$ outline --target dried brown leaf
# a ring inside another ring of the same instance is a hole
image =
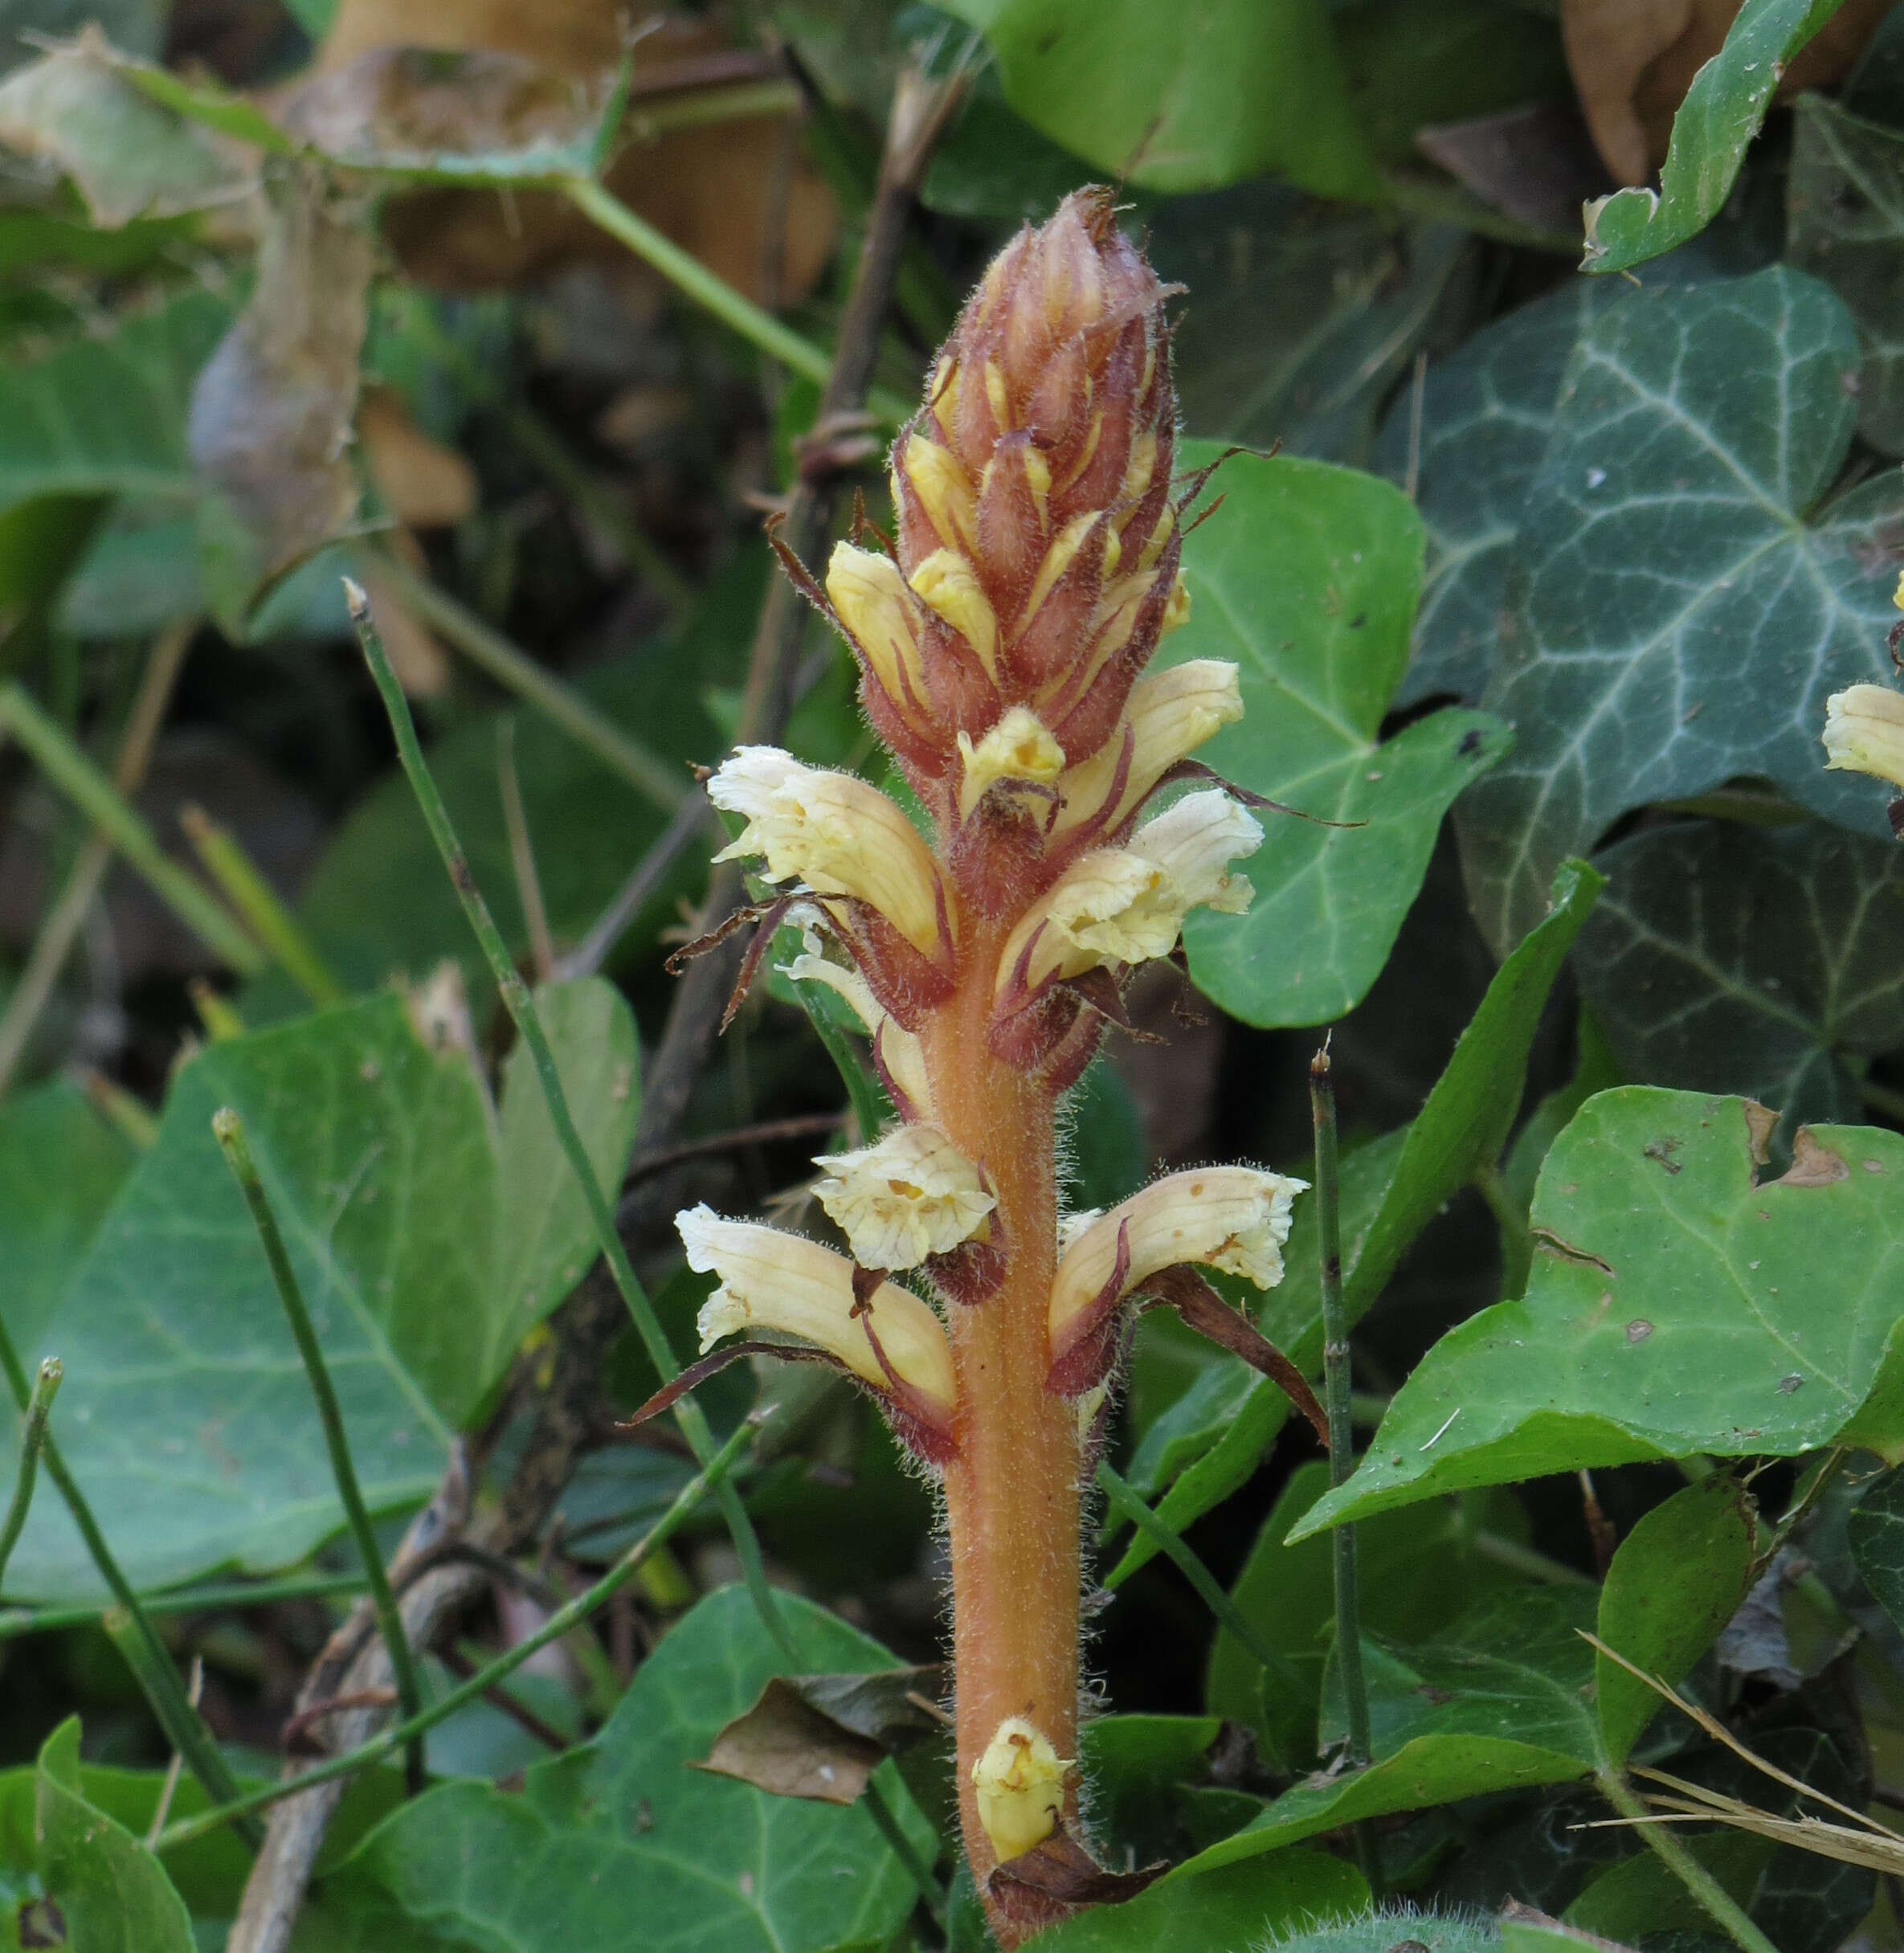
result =
[[[941,1671],[934,1666],[868,1673],[773,1678],[751,1708],[721,1730],[707,1758],[693,1767],[743,1780],[770,1794],[844,1804],[856,1802],[874,1768],[893,1749],[939,1727],[936,1719],[909,1698],[938,1692]]]

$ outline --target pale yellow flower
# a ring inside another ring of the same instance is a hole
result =
[[[972,549],[976,541],[975,501],[972,484],[951,450],[915,431],[905,443],[902,466],[922,508],[945,545]],[[900,498],[896,488],[893,498],[897,506]]]
[[[1164,773],[1226,725],[1243,717],[1237,666],[1223,660],[1192,660],[1165,670],[1146,674],[1131,688],[1123,722],[1097,754],[1064,774],[1058,782],[1062,799],[1053,830],[1060,835],[1101,811],[1123,760],[1126,724],[1130,727],[1130,759],[1116,807],[1107,811],[1103,826],[1113,829],[1153,788]]]
[[[1290,1230],[1292,1202],[1307,1183],[1257,1169],[1231,1166],[1186,1171],[1162,1177],[1118,1206],[1069,1229],[1051,1294],[1049,1322],[1055,1349],[1074,1322],[1100,1301],[1117,1269],[1121,1236],[1129,1257],[1120,1292],[1124,1294],[1165,1268],[1186,1263],[1207,1265],[1240,1277],[1265,1289],[1280,1282],[1283,1272],[1281,1251]]]
[[[927,695],[917,637],[922,622],[922,607],[890,557],[840,541],[834,547],[827,572],[825,587],[841,622],[866,657],[884,691],[908,717],[917,720],[925,710]]]
[[[963,730],[957,734],[957,746],[963,766],[958,806],[962,820],[968,818],[988,787],[999,779],[1019,779],[1047,786],[1057,779],[1064,769],[1064,754],[1049,730],[1029,708],[1018,705],[1009,708],[975,745]]]
[[[899,1126],[871,1146],[815,1159],[831,1176],[816,1183],[815,1194],[823,1208],[846,1235],[856,1260],[864,1268],[901,1270],[915,1267],[930,1256],[947,1253],[983,1228],[997,1203],[976,1166],[935,1128],[922,1122]]]
[[[859,1018],[892,1082],[917,1115],[930,1115],[932,1092],[917,1036],[905,1029],[878,1003],[864,975],[856,969],[828,961],[813,947],[780,968],[792,980],[820,982],[839,995]]]
[[[1000,1862],[1008,1861],[1033,1849],[1051,1835],[1063,1810],[1065,1775],[1075,1767],[1071,1760],[1059,1758],[1049,1738],[1028,1718],[1015,1715],[1004,1720],[971,1770],[979,1819]]]
[[[923,1301],[893,1283],[880,1283],[863,1307],[855,1306],[852,1262],[813,1241],[762,1225],[724,1219],[703,1204],[675,1216],[690,1269],[717,1273],[721,1282],[700,1311],[697,1325],[704,1354],[729,1334],[753,1326],[777,1330],[825,1350],[876,1390],[889,1391],[892,1386],[873,1340],[895,1375],[949,1420],[957,1399],[950,1348],[938,1318]]]
[[[877,910],[915,946],[930,956],[941,947],[942,913],[938,870],[923,840],[892,799],[856,776],[807,766],[776,747],[741,747],[709,778],[707,791],[717,808],[743,815],[747,824],[740,837],[714,857],[717,860],[760,857],[770,882],[799,881],[820,896],[856,897]]]
[[[1138,830],[1126,848],[1094,850],[1081,856],[1024,916],[1001,953],[995,987],[999,995],[1018,989],[1021,973],[1024,991],[1034,993],[1048,981],[1063,980],[1109,963],[1132,964],[1167,955],[1177,942],[1186,913],[1199,905],[1234,914],[1246,910],[1253,893],[1248,879],[1227,872],[1228,861],[1252,853],[1263,839],[1260,825],[1220,789],[1190,794]]]
[[[1823,736],[1829,769],[1855,770],[1875,776],[1904,790],[1904,694],[1874,684],[1860,684],[1828,697]]]
[[[913,569],[909,583],[921,599],[964,637],[991,678],[997,680],[998,627],[996,618],[970,560],[954,550],[946,548],[934,551]]]

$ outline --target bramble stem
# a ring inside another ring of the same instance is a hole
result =
[[[389,1657],[399,1705],[406,1720],[415,1718],[423,1706],[418,1677],[407,1634],[362,1493],[340,1409],[323,1353],[238,1114],[227,1106],[214,1113],[211,1128],[249,1208],[296,1342],[321,1421],[335,1482],[362,1565],[374,1616]],[[406,1775],[411,1794],[419,1794],[425,1783],[424,1752],[419,1738],[406,1750]]]
[[[52,782],[85,815],[178,917],[220,958],[243,976],[256,977],[268,966],[265,954],[205,887],[164,853],[149,826],[84,753],[16,682],[0,686],[0,733],[11,731]]]
[[[1714,1922],[1744,1953],[1779,1953],[1775,1947],[1668,1826],[1656,1822],[1635,1821],[1633,1827]],[[1629,1820],[1645,1820],[1651,1814],[1620,1771],[1608,1769],[1597,1773],[1598,1787],[1616,1809]]]
[[[677,1495],[661,1518],[591,1587],[548,1616],[537,1629],[413,1718],[383,1730],[358,1747],[296,1775],[226,1799],[219,1805],[175,1822],[161,1834],[155,1848],[162,1853],[328,1781],[347,1776],[394,1753],[484,1694],[544,1648],[572,1632],[605,1603],[685,1523],[709,1491],[718,1492],[737,1457],[754,1436],[754,1427],[744,1422]]]
[[[3,1583],[6,1567],[25,1523],[33,1494],[48,1416],[64,1371],[58,1358],[50,1357],[42,1360],[27,1409],[14,1488],[3,1525],[0,1525],[0,1583]]]
[[[43,1429],[39,1454],[47,1474],[61,1495],[96,1567],[114,1599],[118,1632],[114,1636],[170,1743],[182,1755],[210,1798],[221,1802],[235,1796],[238,1786],[205,1726],[188,1701],[172,1660],[104,1538],[94,1515],[68,1469],[51,1429]],[[0,1318],[0,1366],[22,1414],[31,1414],[33,1393],[3,1316]],[[252,1820],[242,1833],[254,1847],[262,1838],[262,1829]]]
[[[533,1063],[553,1128],[584,1195],[601,1252],[652,1363],[664,1384],[679,1375],[680,1366],[652,1305],[630,1264],[609,1205],[577,1128],[532,993],[518,973],[478,888],[416,737],[413,720],[361,588],[346,580],[346,595],[362,647],[389,717],[402,766],[504,1001]],[[738,1493],[723,1478],[717,1493],[757,1610],[776,1642],[791,1657],[795,1652],[791,1637],[766,1580],[758,1538]],[[685,1396],[674,1407],[677,1422],[697,1461],[706,1466],[716,1451],[705,1414],[692,1396]]]
[[[1338,1156],[1336,1110],[1330,1063],[1326,1046],[1312,1060],[1310,1075],[1315,1156],[1315,1189],[1331,1488],[1344,1484],[1354,1469],[1350,1346],[1343,1292],[1340,1240]],[[1365,1767],[1371,1759],[1370,1720],[1360,1641],[1356,1538],[1353,1525],[1342,1525],[1333,1532],[1336,1657],[1343,1687],[1348,1732],[1347,1759],[1350,1768]],[[1354,1827],[1358,1859],[1377,1902],[1383,1897],[1379,1854],[1372,1827],[1365,1820]]]
[[[233,908],[310,1003],[319,1007],[343,1001],[345,995],[342,985],[235,836],[194,804],[182,809],[179,820],[201,863]]]

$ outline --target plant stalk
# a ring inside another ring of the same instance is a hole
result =
[[[1336,1109],[1330,1058],[1326,1045],[1312,1059],[1310,1077],[1314,1139],[1316,1214],[1318,1234],[1326,1401],[1330,1436],[1330,1480],[1332,1489],[1343,1484],[1354,1470],[1350,1344],[1343,1293],[1339,1218],[1339,1168]],[[1356,1538],[1353,1525],[1342,1525],[1333,1530],[1336,1658],[1344,1693],[1347,1729],[1347,1761],[1351,1768],[1366,1767],[1371,1759],[1371,1726],[1360,1640]],[[1354,1827],[1357,1853],[1363,1873],[1378,1902],[1383,1897],[1379,1849],[1371,1824],[1365,1820]]]
[[[361,1490],[341,1411],[317,1334],[238,1114],[227,1106],[213,1114],[212,1130],[250,1211],[300,1354],[323,1430],[333,1473],[362,1566],[375,1618],[390,1660],[399,1706],[405,1720],[414,1719],[423,1710],[421,1690],[409,1642]],[[426,1781],[423,1745],[419,1738],[406,1748],[406,1775],[411,1795],[419,1794]]]
[[[231,906],[312,1005],[320,1007],[344,1001],[345,988],[235,836],[194,804],[182,808],[179,820],[201,863]]]
[[[387,1727],[353,1751],[322,1762],[299,1774],[221,1800],[219,1804],[170,1825],[156,1845],[161,1853],[324,1783],[348,1776],[392,1755],[484,1694],[545,1647],[570,1633],[615,1594],[690,1518],[707,1493],[718,1490],[737,1457],[756,1434],[751,1424],[742,1424],[681,1490],[661,1518],[594,1585],[548,1616],[538,1628],[413,1718]]]
[[[27,1409],[14,1491],[3,1524],[0,1524],[0,1584],[3,1584],[5,1569],[25,1523],[33,1493],[50,1411],[64,1371],[58,1358],[50,1356],[41,1362]]]
[[[1604,1795],[1621,1815],[1634,1821],[1633,1827],[1711,1918],[1743,1953],[1779,1953],[1775,1947],[1669,1826],[1646,1820],[1652,1815],[1621,1771],[1608,1768],[1598,1773],[1597,1783]]]
[[[147,1615],[157,1618],[227,1608],[268,1605],[282,1601],[353,1597],[364,1591],[365,1583],[361,1573],[291,1577],[273,1581],[223,1583],[141,1596]],[[59,1606],[40,1609],[10,1608],[0,1613],[0,1641],[94,1623],[100,1610],[90,1606]]]
[[[584,1195],[601,1252],[648,1355],[664,1383],[677,1376],[680,1367],[653,1307],[631,1265],[608,1203],[574,1120],[533,995],[517,971],[468,866],[448,814],[419,745],[408,704],[389,661],[362,589],[346,581],[347,598],[362,649],[388,713],[403,767],[504,1002],[533,1060],[553,1128]],[[717,1493],[757,1610],[778,1645],[791,1657],[795,1653],[790,1632],[768,1587],[757,1535],[738,1493],[722,1477]],[[698,1462],[706,1467],[716,1452],[713,1440],[701,1407],[688,1395],[674,1407],[677,1422]]]

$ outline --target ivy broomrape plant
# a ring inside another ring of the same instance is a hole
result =
[[[950,1549],[958,1769],[964,1845],[995,1934],[1006,1947],[1121,1883],[1091,1862],[1081,1822],[1078,1752],[1081,1507],[1129,1317],[1139,1301],[1159,1301],[1267,1369],[1281,1362],[1191,1265],[1275,1284],[1299,1181],[1240,1166],[1171,1174],[1105,1214],[1061,1214],[1056,1138],[1060,1099],[1092,1057],[1134,966],[1173,954],[1189,909],[1244,909],[1252,891],[1233,868],[1263,837],[1242,796],[1189,756],[1242,710],[1235,666],[1203,660],[1146,674],[1158,641],[1188,613],[1179,567],[1183,511],[1203,479],[1173,496],[1174,405],[1162,284],[1116,226],[1108,192],[1086,190],[1011,243],[989,269],[934,366],[925,402],[892,451],[897,541],[877,550],[840,543],[819,586],[788,566],[854,650],[865,712],[931,819],[930,844],[896,803],[860,778],[809,767],[776,748],[740,749],[709,780],[713,802],[746,823],[723,856],[753,860],[780,897],[762,912],[761,941],[787,921],[807,932],[791,974],[831,986],[860,1019],[900,1120],[872,1146],[823,1158],[816,1196],[851,1252],[697,1207],[676,1219],[691,1267],[720,1277],[699,1318],[704,1351],[814,1355],[841,1366],[876,1397],[902,1441],[941,1483]]]

